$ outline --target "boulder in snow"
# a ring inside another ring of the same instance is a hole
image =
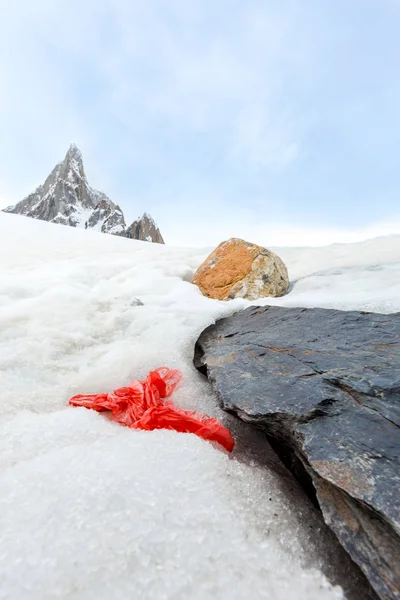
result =
[[[193,283],[199,287],[204,296],[221,300],[227,300],[237,298],[244,298],[250,300],[255,300],[262,297],[278,297],[284,295],[289,287],[289,280],[286,267],[282,260],[274,253],[262,247],[237,238],[232,238],[221,244],[212,252],[195,273]]]
[[[325,519],[351,557],[361,568],[380,597],[385,600],[399,600],[400,593],[400,313],[388,314],[268,306],[251,308],[218,322],[202,333],[196,345],[195,364],[198,369],[207,373],[222,407],[229,412],[265,431],[282,458],[317,501]]]

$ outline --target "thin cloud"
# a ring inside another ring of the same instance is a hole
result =
[[[190,243],[194,227],[201,219],[205,238],[212,228],[214,240],[243,230],[245,237],[262,234],[262,224],[303,222],[302,230],[329,231],[340,237],[340,232],[365,228],[369,222],[398,218],[395,152],[388,152],[383,162],[379,148],[394,148],[398,132],[397,121],[389,116],[398,105],[398,88],[391,84],[391,68],[397,69],[396,52],[387,44],[398,35],[388,27],[393,21],[387,7],[363,9],[363,31],[359,26],[359,3],[339,2],[340,10],[314,0],[302,3],[252,0],[246,3],[202,0],[157,0],[145,3],[137,0],[41,0],[3,1],[0,6],[0,107],[3,118],[0,140],[0,207],[18,201],[40,184],[73,141],[83,150],[88,181],[122,206],[129,220],[144,210],[152,212],[169,240]],[[379,83],[366,96],[356,81],[364,81],[366,64],[380,75]],[[377,10],[382,10],[385,37],[375,34]],[[372,40],[376,40],[371,63],[367,54]],[[282,226],[278,229],[285,238],[295,235]],[[178,220],[187,242],[175,226]],[[367,26],[375,35],[366,36]],[[347,61],[348,47],[353,61]]]

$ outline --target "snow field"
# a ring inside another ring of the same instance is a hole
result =
[[[194,343],[201,331],[216,319],[249,305],[243,300],[221,303],[205,298],[187,281],[206,255],[199,249],[177,249],[64,227],[0,213],[0,370],[2,394],[0,404],[0,599],[8,600],[175,599],[223,599],[318,600],[343,598],[341,589],[330,585],[320,571],[335,562],[329,536],[311,506],[291,481],[282,476],[261,435],[249,433],[219,410],[206,380],[192,366]],[[288,266],[291,280],[297,280],[289,296],[269,303],[366,309],[384,311],[400,310],[400,238],[395,236],[360,244],[319,249],[276,249]],[[186,379],[172,399],[183,408],[192,408],[224,420],[238,440],[233,457],[195,436],[168,431],[141,432],[127,429],[92,411],[67,407],[68,398],[76,393],[107,391],[146,375],[152,368],[163,366],[182,369]],[[134,305],[137,297],[145,306]]]

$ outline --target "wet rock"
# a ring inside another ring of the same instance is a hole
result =
[[[223,408],[266,432],[275,449],[320,506],[325,520],[352,558],[361,568],[380,597],[386,600],[399,600],[400,593],[400,313],[387,315],[319,309],[257,307],[245,310],[210,327],[202,333],[196,345],[195,364],[200,371],[207,373]]]

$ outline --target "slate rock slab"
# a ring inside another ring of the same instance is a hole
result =
[[[264,430],[282,457],[302,483],[314,493],[326,521],[355,562],[359,565],[380,597],[386,600],[399,600],[400,594],[400,313],[388,315],[320,309],[269,307],[251,307],[204,330],[196,343],[194,363],[196,367],[207,375],[224,409]]]

